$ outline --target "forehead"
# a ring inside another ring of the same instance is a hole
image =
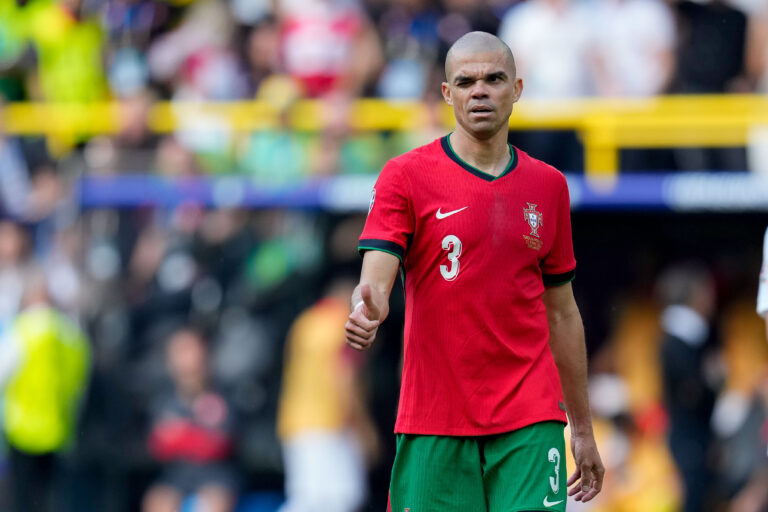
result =
[[[447,77],[449,80],[460,75],[473,77],[477,77],[500,71],[504,71],[509,75],[513,75],[513,70],[507,57],[503,51],[484,51],[482,52],[463,52],[453,55],[447,66],[451,76]]]

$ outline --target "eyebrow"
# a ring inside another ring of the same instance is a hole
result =
[[[507,73],[503,71],[496,71],[494,72],[488,73],[483,77],[487,80],[489,79],[502,78],[507,78]],[[455,77],[453,81],[454,83],[458,83],[466,81],[475,80],[475,78],[467,75],[460,74]]]

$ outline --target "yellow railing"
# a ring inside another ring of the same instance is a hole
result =
[[[646,99],[584,99],[549,101],[525,100],[519,103],[510,121],[510,129],[552,129],[575,130],[585,147],[585,170],[591,176],[613,177],[619,169],[619,148],[658,148],[696,146],[721,147],[746,145],[752,129],[768,125],[768,97],[755,95],[718,95],[714,96],[669,96]],[[258,101],[202,104],[158,102],[149,109],[147,124],[153,132],[166,133],[183,128],[195,130],[218,129],[242,132],[275,128],[284,123],[296,130],[313,131],[321,129],[331,107],[316,101],[306,100],[297,103],[283,115],[268,103]],[[37,134],[66,138],[75,135],[109,134],[118,132],[123,117],[120,103],[99,103],[84,105],[56,105],[40,103],[11,103],[0,114],[3,130],[16,134]],[[417,130],[426,126],[430,117],[427,105],[419,102],[390,102],[365,98],[353,104],[349,116],[352,129],[364,131],[385,130]],[[449,129],[455,122],[449,106],[442,106],[436,116]]]

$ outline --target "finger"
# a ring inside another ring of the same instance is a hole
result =
[[[592,465],[587,464],[582,464],[581,471],[581,490],[586,493],[592,488],[595,481],[596,480]]]
[[[370,320],[366,317],[364,313],[358,310],[352,313],[348,318],[351,322],[359,326],[364,329],[369,331],[374,329],[378,327],[380,323],[378,320]]]
[[[361,351],[365,350],[365,348],[361,345],[355,342],[353,342],[348,339],[347,339],[346,343],[352,348],[356,350]]]
[[[591,500],[595,497],[596,497],[599,492],[596,488],[591,488],[588,492],[583,495],[580,500],[581,502],[585,503]]]
[[[579,480],[578,479],[581,475],[580,469],[577,467],[573,474],[568,478],[566,485],[569,487]]]
[[[368,339],[359,337],[355,335],[347,334],[346,339],[348,343],[349,343],[351,347],[353,343],[360,346],[362,350],[369,348],[373,341],[373,339]]]
[[[380,313],[379,309],[375,304],[373,300],[371,288],[369,284],[363,284],[360,289],[362,299],[364,303],[365,307],[367,311],[367,315],[366,315],[369,320],[378,320],[380,317]]]
[[[365,329],[351,322],[347,322],[345,325],[345,329],[347,333],[355,334],[363,338],[367,338],[375,334],[377,329]]]
[[[579,491],[575,497],[576,501],[580,501],[584,502],[589,501],[595,497],[600,492],[602,484],[602,475],[604,472],[602,466],[590,466],[585,464],[582,473],[583,475],[581,479],[580,485],[576,487]]]
[[[360,336],[350,333],[346,333],[346,339],[364,345],[369,345],[373,342],[374,338],[373,336]]]

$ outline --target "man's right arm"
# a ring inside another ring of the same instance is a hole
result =
[[[378,327],[389,314],[389,298],[400,264],[399,258],[392,254],[376,250],[370,250],[364,253],[360,282],[353,292],[351,299],[351,311],[348,321],[345,326],[347,344],[358,350],[364,350],[369,349],[375,338]]]

